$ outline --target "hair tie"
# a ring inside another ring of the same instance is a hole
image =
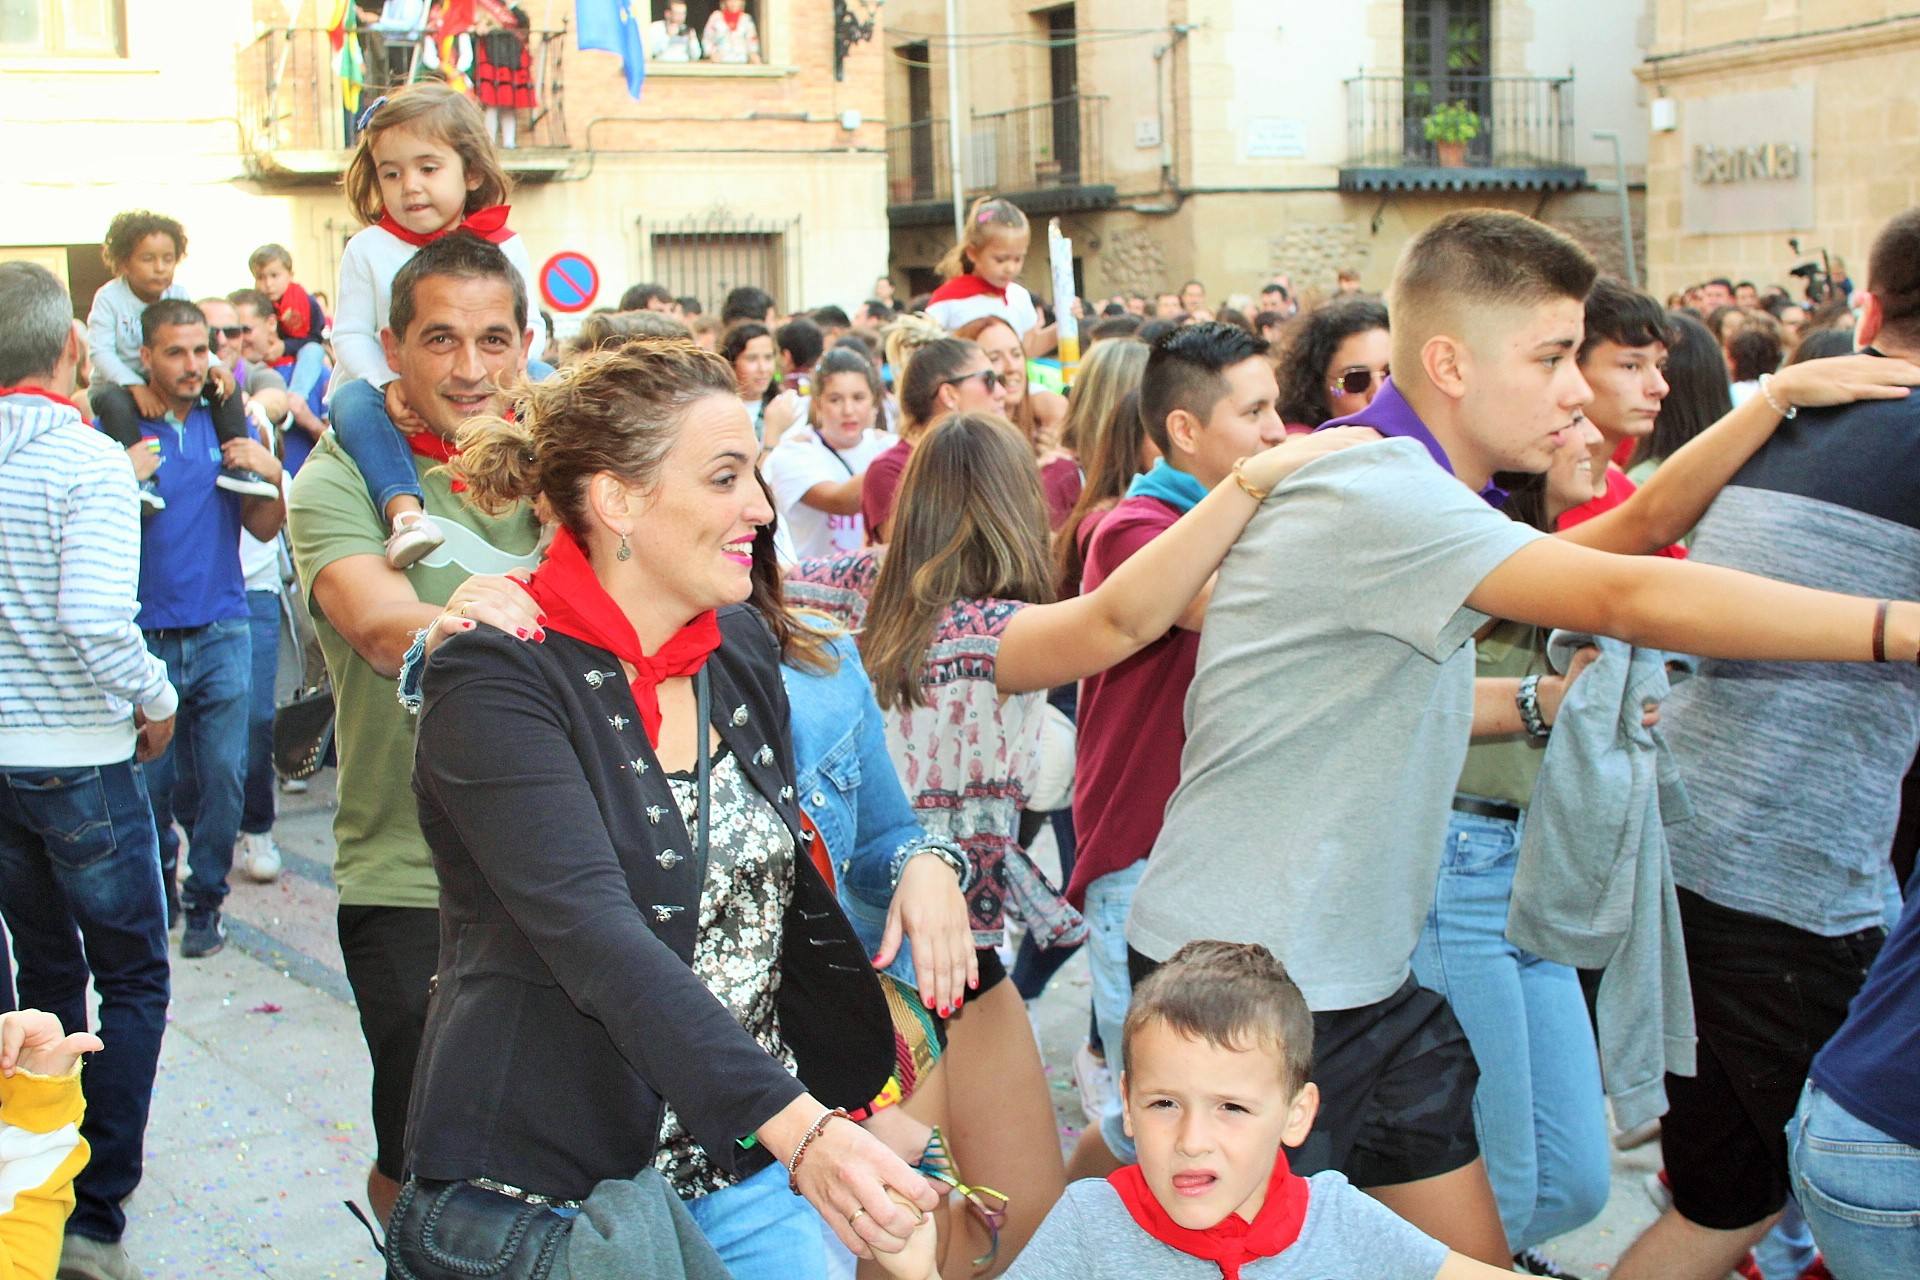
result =
[[[356,134],[365,132],[377,110],[387,102],[388,98],[384,95],[377,98],[370,104],[355,118],[355,130]]]
[[[977,217],[977,222],[983,224],[991,221],[994,216],[994,210],[990,207],[986,207],[981,210]]]

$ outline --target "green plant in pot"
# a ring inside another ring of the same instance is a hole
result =
[[[1463,102],[1458,101],[1438,106],[1425,117],[1423,124],[1425,139],[1434,143],[1440,164],[1445,167],[1460,167],[1464,165],[1466,146],[1480,133],[1480,118],[1477,112]]]

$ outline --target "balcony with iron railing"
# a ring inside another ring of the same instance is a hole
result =
[[[1563,190],[1587,186],[1585,170],[1574,163],[1574,83],[1571,75],[1556,78],[1443,74],[1427,76],[1363,73],[1346,81],[1348,96],[1348,148],[1338,177],[1343,191],[1520,189]]]
[[[338,179],[357,134],[336,58],[325,28],[267,28],[239,52],[236,69],[248,168],[256,179],[289,183],[328,182]],[[561,106],[563,94],[562,64],[567,32],[563,29],[529,31],[527,49],[535,105],[519,128],[516,148],[500,151],[504,166],[520,180],[550,178],[568,167],[567,136]],[[360,109],[409,79],[431,74],[424,64],[426,40],[386,39],[383,45],[369,40],[360,45],[365,83],[360,94]]]
[[[1075,94],[1028,106],[970,115],[960,143],[965,199],[985,193],[1005,194],[1029,213],[1045,214],[1110,207],[1115,201],[1115,188],[1106,183],[1101,144],[1106,96]],[[887,128],[889,218],[894,225],[936,224],[949,220],[954,187],[948,118],[929,118]]]

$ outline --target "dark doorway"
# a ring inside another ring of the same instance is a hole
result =
[[[1067,4],[1047,10],[1043,15],[1049,42],[1049,78],[1051,102],[1052,159],[1057,162],[1057,182],[1066,185],[1078,184],[1081,168],[1081,138],[1078,91],[1077,30],[1074,4]],[[1040,176],[1041,185],[1046,185],[1044,171]]]
[[[1425,137],[1425,118],[1439,106],[1463,103],[1480,115],[1479,135],[1467,145],[1468,163],[1486,164],[1493,150],[1490,129],[1492,98],[1490,36],[1490,0],[1403,0],[1404,121],[1407,156],[1432,163],[1435,148]]]
[[[909,162],[914,201],[935,199],[935,164],[936,148],[933,133],[931,72],[928,43],[918,42],[901,46],[898,52],[906,67],[908,94]]]

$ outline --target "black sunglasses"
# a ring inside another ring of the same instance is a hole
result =
[[[1390,372],[1384,368],[1377,373],[1367,365],[1349,367],[1340,371],[1337,381],[1332,386],[1333,390],[1351,395],[1363,394],[1373,387],[1377,380],[1384,380]]]
[[[212,326],[212,332],[230,340],[236,340],[245,336],[248,331],[246,326],[236,325],[232,326]]]
[[[957,386],[976,377],[981,379],[983,388],[990,393],[1004,381],[999,374],[993,368],[986,368],[948,381],[943,385]]]

